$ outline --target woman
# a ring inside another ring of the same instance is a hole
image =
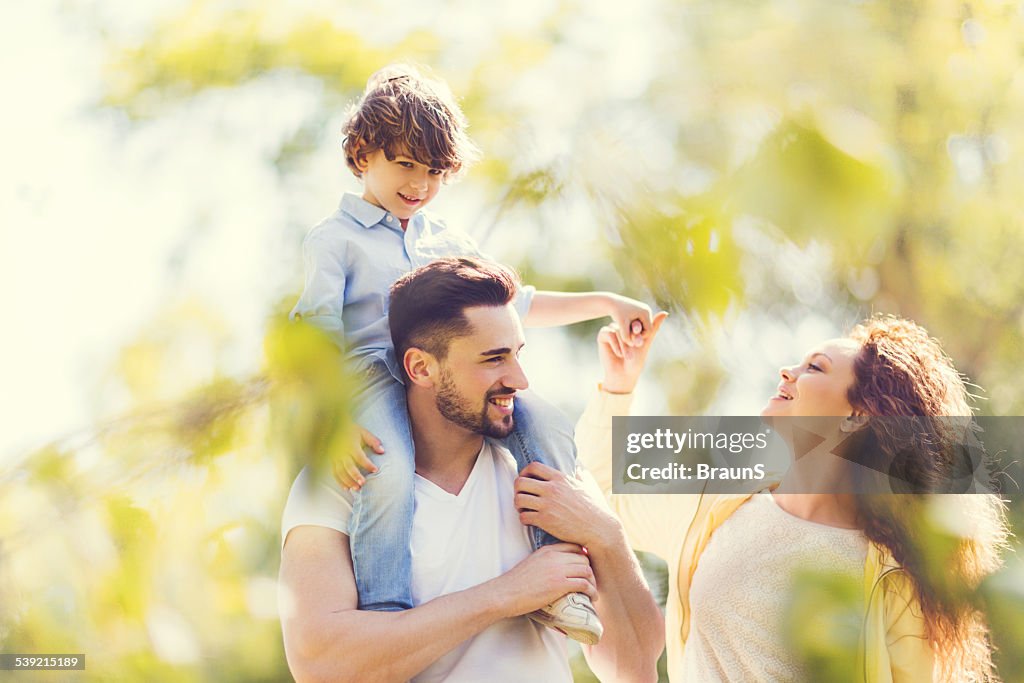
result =
[[[888,462],[912,495],[832,492],[837,468],[795,467],[776,488],[747,495],[611,495],[635,548],[659,554],[669,562],[669,588],[665,619],[671,680],[807,680],[812,672],[791,639],[787,601],[815,571],[848,580],[862,621],[858,641],[846,649],[848,679],[862,681],[994,680],[985,622],[968,597],[981,578],[996,569],[1008,534],[1002,502],[992,493],[949,496],[926,494],[956,477],[957,458],[949,457],[950,445],[963,436],[938,417],[971,414],[965,384],[937,341],[913,321],[877,316],[858,325],[847,338],[828,341],[812,349],[798,365],[781,369],[779,388],[761,413],[776,425],[787,424],[786,417],[813,420],[819,437],[837,442],[845,439],[874,462]],[[629,399],[648,351],[621,348],[611,328],[603,328],[598,340],[606,377],[599,397],[590,404],[577,429],[581,457],[607,493],[611,490],[610,415],[628,413]],[[971,521],[971,531],[952,537],[929,533],[938,507],[945,517]],[[929,538],[947,539],[938,554]],[[894,429],[892,417],[914,417]]]

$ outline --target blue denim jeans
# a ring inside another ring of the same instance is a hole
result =
[[[366,475],[366,483],[354,496],[349,532],[351,554],[361,610],[392,611],[412,608],[410,544],[414,509],[414,452],[404,386],[396,380],[383,362],[371,362],[365,367],[366,381],[356,419],[358,423],[381,440],[386,451],[382,456],[369,455],[379,471]],[[515,429],[503,442],[515,458],[519,471],[532,461],[542,462],[571,476],[575,473],[576,451],[572,426],[561,412],[531,392],[517,392],[514,411]],[[560,541],[539,528],[529,526],[529,536],[534,549]]]

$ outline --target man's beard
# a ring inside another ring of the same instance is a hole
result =
[[[505,438],[514,430],[514,420],[512,415],[504,416],[498,423],[487,418],[489,400],[493,397],[514,394],[514,390],[504,389],[488,391],[484,398],[482,409],[475,411],[469,400],[462,397],[457,390],[453,379],[446,369],[442,369],[438,391],[435,398],[436,407],[442,416],[451,422],[474,433],[495,438]]]

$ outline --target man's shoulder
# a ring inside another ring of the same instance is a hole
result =
[[[282,517],[281,543],[283,544],[289,532],[296,527],[306,525],[330,528],[348,536],[348,526],[351,515],[353,493],[342,488],[329,472],[317,474],[308,466],[301,471],[292,484]]]

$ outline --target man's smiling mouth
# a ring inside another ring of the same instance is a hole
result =
[[[501,396],[493,396],[487,401],[496,407],[500,413],[507,415],[511,415],[513,411],[514,401],[514,395],[505,395]]]

